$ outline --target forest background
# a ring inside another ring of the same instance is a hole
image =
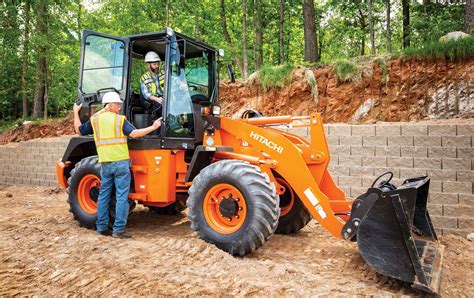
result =
[[[62,117],[68,113],[77,96],[77,81],[79,70],[81,31],[87,29],[121,36],[162,30],[168,26],[179,32],[225,50],[226,56],[232,59],[238,78],[246,79],[251,73],[268,66],[281,65],[291,66],[298,65],[318,67],[335,61],[365,55],[389,54],[393,56],[402,55],[438,42],[439,38],[448,32],[457,31],[472,32],[474,25],[474,1],[354,0],[350,1],[328,0],[206,0],[198,1],[176,0],[23,0],[0,0],[0,128],[10,125],[18,120],[57,117]]]

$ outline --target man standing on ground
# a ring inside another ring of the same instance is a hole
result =
[[[108,226],[109,222],[109,205],[112,189],[115,183],[116,208],[115,213],[115,221],[113,227],[112,236],[118,238],[131,238],[124,233],[128,217],[129,210],[128,195],[130,187],[131,178],[130,167],[130,161],[127,142],[127,136],[134,138],[141,137],[157,129],[161,126],[161,118],[157,119],[151,126],[141,129],[137,129],[119,113],[122,105],[122,101],[116,92],[108,92],[104,94],[102,101],[104,108],[92,116],[90,120],[82,124],[79,117],[79,112],[82,105],[75,104],[73,109],[74,113],[74,128],[76,132],[82,135],[86,135],[93,134],[101,168],[100,172],[101,178],[101,186],[98,201],[97,210],[98,218],[96,224],[96,233],[99,235],[109,235],[110,233]]]

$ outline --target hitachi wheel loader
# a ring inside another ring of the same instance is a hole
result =
[[[90,31],[83,32],[78,90],[78,102],[82,103],[80,114],[83,121],[90,119],[93,106],[101,103],[102,96],[106,91],[115,90],[124,101],[121,113],[138,128],[149,126],[155,118],[161,116],[164,122],[158,133],[135,139],[128,139],[131,162],[132,183],[129,195],[130,211],[138,203],[160,213],[172,213],[183,210],[187,205],[192,228],[200,238],[233,255],[242,256],[251,253],[263,245],[275,233],[287,234],[298,232],[313,218],[335,237],[357,242],[362,257],[373,270],[387,276],[410,283],[414,288],[431,293],[437,293],[439,289],[444,247],[439,243],[427,209],[429,177],[408,178],[398,187],[390,183],[390,173],[377,179],[364,195],[349,200],[336,184],[328,171],[330,155],[321,117],[317,112],[306,116],[285,116],[265,117],[253,112],[240,119],[232,119],[220,115],[219,96],[219,72],[224,61],[222,51],[167,28],[161,32],[118,37]],[[57,178],[62,187],[67,190],[70,209],[75,219],[86,228],[95,229],[97,201],[100,185],[100,168],[93,136],[78,136],[71,139],[62,159],[57,163]],[[164,92],[162,106],[151,108],[140,93],[139,78],[146,70],[143,59],[148,50],[160,54],[164,76]],[[288,131],[287,127],[309,127],[310,141]],[[114,200],[111,200],[110,214],[113,221]]]

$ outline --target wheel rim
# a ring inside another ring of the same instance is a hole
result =
[[[244,197],[237,188],[229,184],[218,184],[213,187],[207,192],[203,202],[204,206],[203,207],[205,219],[212,229],[222,234],[231,234],[236,232],[241,228],[245,221],[247,212],[247,205]]]
[[[97,211],[97,199],[96,195],[98,195],[98,189],[100,189],[100,179],[96,175],[92,174],[88,174],[82,178],[79,184],[78,189],[78,201],[80,206],[82,210],[88,214],[94,215]]]
[[[276,178],[276,179],[279,184],[285,188],[284,194],[280,195],[280,210],[281,208],[280,216],[284,216],[288,214],[291,210],[293,207],[295,199],[295,195],[293,190],[287,181],[281,178]]]

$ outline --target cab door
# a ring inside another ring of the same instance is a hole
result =
[[[119,93],[122,100],[126,100],[127,86],[127,76],[129,64],[129,39],[118,37],[88,30],[84,30],[82,38],[80,72],[78,86],[78,102],[83,104],[81,111],[81,119],[88,119],[90,116],[90,105],[101,102],[103,94],[108,91],[115,91]]]

